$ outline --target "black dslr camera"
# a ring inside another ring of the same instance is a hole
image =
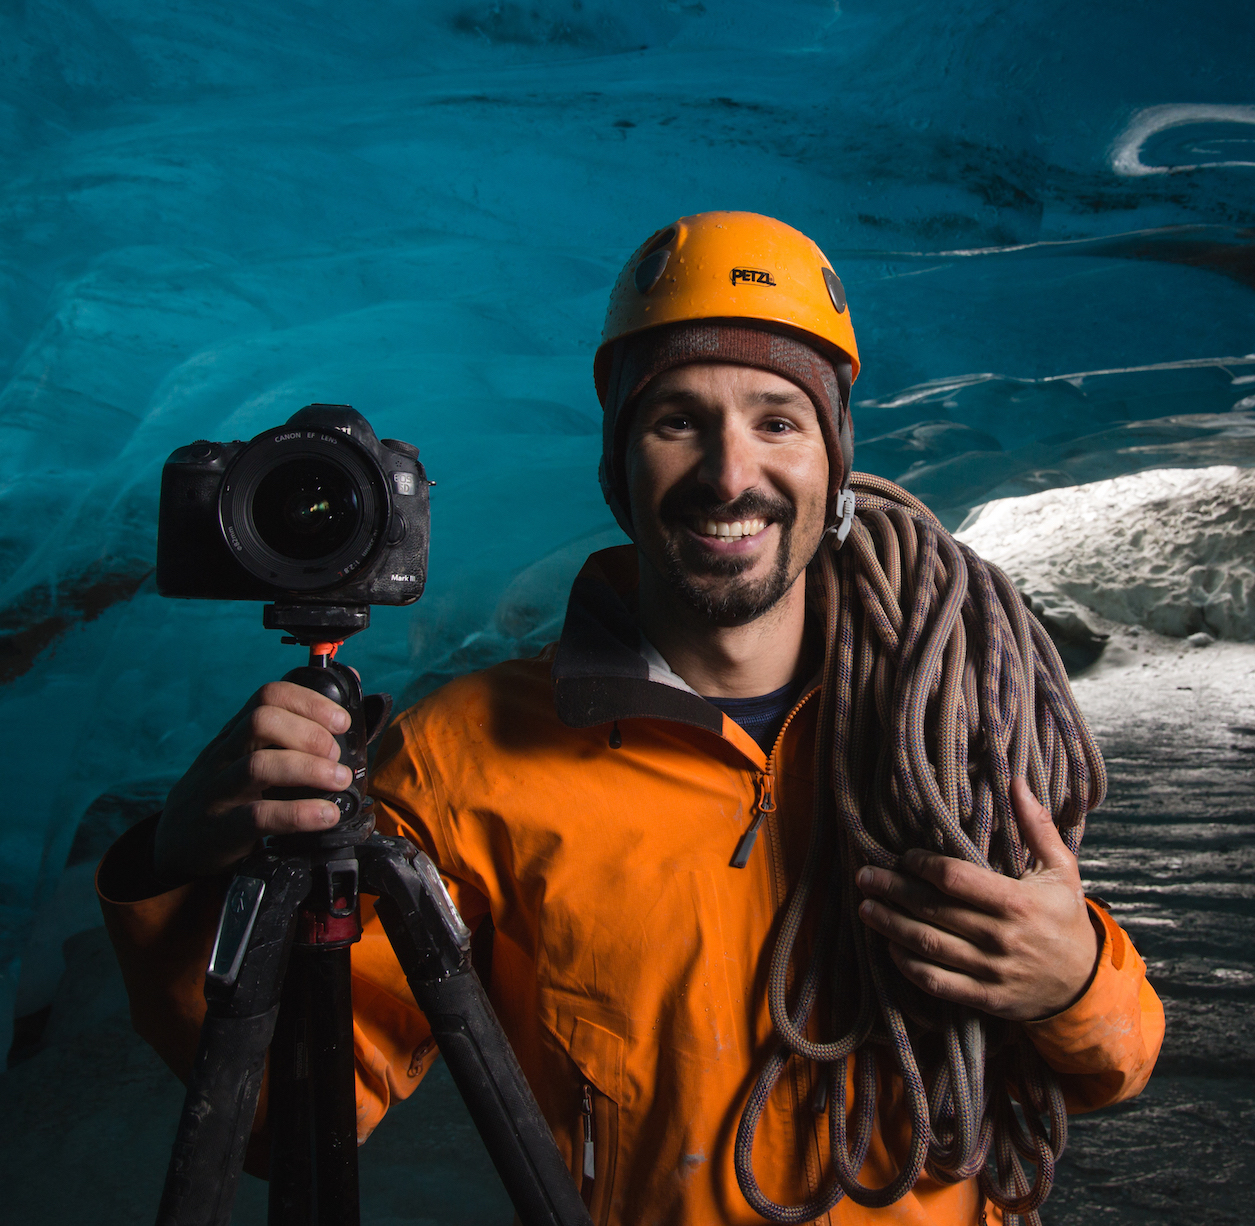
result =
[[[281,601],[285,605],[406,605],[420,598],[425,585],[429,537],[429,485],[416,446],[395,440],[379,440],[365,418],[349,406],[312,404],[246,443],[198,441],[175,450],[163,468],[158,527],[157,584],[161,594],[169,597]]]

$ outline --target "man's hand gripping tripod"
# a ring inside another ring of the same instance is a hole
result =
[[[227,1226],[268,1060],[271,1135],[269,1221],[272,1226],[311,1226],[315,1221],[357,1226],[359,1219],[350,950],[361,934],[360,893],[375,895],[377,913],[463,1098],[525,1226],[589,1226],[588,1214],[470,961],[470,935],[430,859],[406,840],[375,835],[371,799],[362,795],[368,743],[386,722],[391,699],[363,695],[357,674],[333,660],[337,643],[313,642],[309,665],[292,671],[283,679],[316,691],[348,711],[351,724],[336,740],[353,780],[341,791],[322,795],[338,807],[341,821],[326,830],[277,836],[241,863],[228,890],[206,978],[207,1013],[164,1188],[157,1226]],[[309,798],[309,789],[268,789],[269,799]]]

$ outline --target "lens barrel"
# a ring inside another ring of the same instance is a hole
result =
[[[374,458],[339,430],[278,428],[255,439],[241,452],[225,478],[219,496],[219,519],[225,541],[241,566],[262,581],[293,592],[314,592],[340,584],[367,561],[381,540],[390,512],[383,474]]]

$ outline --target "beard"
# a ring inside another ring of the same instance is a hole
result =
[[[794,550],[793,528],[798,514],[794,505],[783,499],[774,499],[752,489],[730,502],[720,502],[709,489],[701,486],[667,494],[660,506],[660,519],[671,530],[662,536],[662,574],[671,590],[699,615],[714,626],[727,627],[750,623],[776,606],[797,577],[791,564]],[[755,557],[713,557],[681,531],[695,519],[708,518],[732,522],[760,517],[779,526],[779,542],[776,557],[769,573],[760,579],[734,582],[755,564]],[[704,578],[733,580],[710,589],[700,581]]]

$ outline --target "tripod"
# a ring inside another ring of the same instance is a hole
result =
[[[228,889],[206,977],[207,1013],[175,1140],[157,1219],[158,1226],[228,1226],[269,1052],[270,1181],[268,1223],[277,1226],[360,1226],[349,949],[361,936],[360,893],[377,896],[376,911],[432,1033],[524,1226],[592,1226],[587,1211],[471,963],[469,933],[430,859],[406,840],[375,834],[371,798],[362,796],[368,742],[385,725],[392,701],[385,695],[364,696],[357,674],[332,659],[341,641],[369,625],[369,607],[270,606],[264,610],[264,626],[290,632],[285,641],[310,647],[310,663],[284,676],[342,704],[351,715],[350,729],[336,738],[354,778],[348,789],[328,797],[341,809],[341,822],[326,832],[277,837],[241,863]],[[309,796],[308,791],[274,791],[279,798]]]

